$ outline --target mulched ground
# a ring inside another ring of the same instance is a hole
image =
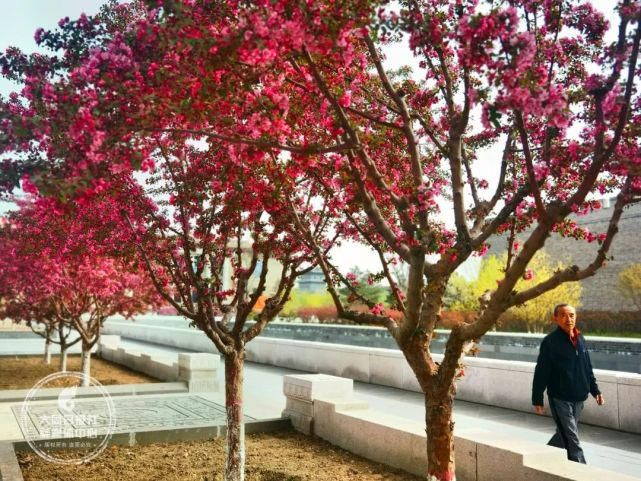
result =
[[[28,357],[4,356],[0,358],[0,390],[17,389],[28,389],[32,387],[41,379],[48,375],[58,371],[58,356],[52,356],[51,365],[44,364],[41,356]],[[158,380],[148,376],[131,370],[125,367],[92,356],[90,375],[104,385],[160,382]],[[81,371],[81,360],[79,355],[69,355],[67,361],[67,371]],[[57,380],[49,384],[45,387],[67,387],[72,384],[63,380]]]
[[[46,462],[30,451],[18,455],[25,481],[95,481],[116,480],[139,481],[222,481],[224,461],[224,438],[201,442],[190,442],[129,447],[115,446],[107,448],[103,453],[88,464],[65,466]],[[291,431],[291,432],[247,435],[246,442],[247,459],[245,481],[420,481],[418,477],[362,458],[336,447],[322,440]]]

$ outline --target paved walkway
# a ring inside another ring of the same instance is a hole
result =
[[[555,431],[553,419],[521,412],[461,401],[455,401],[454,420],[458,429],[479,428],[504,434],[508,433],[516,437],[545,444]],[[593,426],[581,425],[581,435],[587,460],[591,465],[635,476],[641,477],[641,435],[628,433]],[[251,363],[246,363],[244,392],[248,415],[258,417],[278,417],[285,406],[285,398],[282,393],[282,377],[286,374],[301,373],[295,370]],[[409,391],[359,382],[354,382],[355,397],[367,401],[371,408],[413,420],[423,425],[425,417],[424,402],[421,394]],[[177,354],[183,350],[125,339],[121,339],[121,346],[128,350],[146,353],[154,357],[161,357],[167,359],[177,359]],[[222,368],[219,373],[222,386],[224,374]]]
[[[455,401],[454,418],[457,429],[479,428],[545,444],[554,431],[554,422],[547,417],[461,401]],[[635,476],[641,477],[641,435],[627,433],[593,426],[581,425],[581,435],[587,460],[591,465]],[[246,363],[244,391],[245,399],[245,414],[257,419],[279,418],[285,405],[285,398],[282,393],[282,376],[300,371],[250,363]],[[355,397],[368,402],[371,408],[412,420],[424,424],[424,411],[423,398],[419,393],[359,382],[354,382]],[[129,351],[146,353],[155,358],[175,362],[178,354],[184,350],[122,339],[121,346]],[[12,403],[0,404],[0,439],[14,439],[21,436],[11,410]],[[29,345],[21,343],[18,350],[23,354],[28,352],[39,353],[42,342],[36,339]],[[224,403],[224,393],[208,393],[202,397],[220,404]],[[11,354],[10,348],[0,346],[0,353]],[[221,386],[224,374],[222,368],[219,372]]]

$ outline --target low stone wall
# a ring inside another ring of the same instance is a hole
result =
[[[369,409],[366,404],[353,399],[352,380],[324,375],[289,375],[284,378],[284,392],[287,397],[287,407],[283,414],[291,419],[294,428],[307,434],[314,434],[336,445],[369,459],[402,469],[419,476],[425,476],[427,471],[426,434],[422,424]],[[502,436],[496,433],[480,430],[466,430],[455,433],[456,461],[456,476],[459,481],[503,481],[526,480],[549,481],[600,481],[611,479],[622,481],[637,481],[641,479],[568,461],[564,450]]]
[[[102,386],[109,396],[133,396],[167,394],[189,393],[188,384],[185,382],[178,381],[176,382],[142,383],[137,384],[105,385]],[[0,391],[0,403],[16,402],[19,403],[23,402],[30,393],[31,389],[13,389]],[[37,393],[32,393],[31,399],[39,401],[50,400],[57,400],[60,394],[66,388],[40,388]],[[78,398],[93,397],[98,397],[103,395],[92,386],[90,387],[78,387],[74,397]]]
[[[308,324],[284,322],[273,322],[268,324],[261,336],[275,338],[390,349],[398,349],[395,342],[386,329],[373,326],[336,325],[326,324]],[[591,352],[593,365],[602,369],[641,373],[641,339],[595,337],[587,336],[587,342]],[[484,358],[535,362],[538,354],[538,349],[544,334],[489,332],[482,337],[479,344],[479,357]],[[116,317],[110,319],[106,324],[107,331],[124,329],[128,330],[130,326],[146,325],[148,339],[165,336],[154,331],[160,329],[178,329],[184,332],[195,332],[194,328],[189,328],[189,320],[179,316],[163,316],[148,314],[137,317],[135,322]],[[437,330],[438,337],[432,342],[431,351],[435,353],[442,353],[449,331]],[[205,338],[198,341],[199,347],[195,350],[200,351],[210,341]],[[183,341],[179,331],[167,331],[177,334],[176,344]]]
[[[180,324],[185,324],[185,326],[174,327],[175,322],[171,322],[168,326],[147,323],[142,319],[136,322],[128,321],[120,321],[115,319],[111,319],[104,324],[103,334],[116,335],[127,338],[182,349],[186,351],[198,352],[219,353],[213,343],[202,331],[195,329],[186,327],[186,320]]]
[[[99,355],[104,359],[126,366],[137,371],[165,381],[181,381],[186,382],[190,392],[216,392],[220,390],[217,372],[220,364],[220,356],[207,353],[179,353],[177,362],[168,362],[163,359],[156,359],[149,355],[129,352],[120,346],[120,336],[114,335],[102,335],[99,344]]]
[[[260,336],[247,344],[247,361],[289,368],[314,373],[321,373],[350,378],[354,380],[421,392],[415,377],[400,351],[391,349],[371,348],[316,342],[269,338]],[[534,363],[480,358],[466,358],[465,376],[458,382],[457,399],[523,411],[531,412],[531,386],[534,368]],[[595,370],[595,374],[606,399],[606,405],[599,407],[590,399],[586,404],[582,419],[585,423],[641,434],[641,417],[638,410],[641,405],[641,375],[613,371]],[[217,353],[215,346],[203,333],[194,329],[149,327],[143,324],[127,322],[110,322],[106,327],[106,332],[119,333],[124,337],[201,352]],[[440,355],[434,354],[437,360],[441,359]]]
[[[23,481],[24,479],[12,444],[8,442],[0,442],[0,481]]]
[[[26,331],[31,332],[31,329],[27,326],[21,323],[16,323],[10,319],[6,318],[4,319],[0,319],[0,331]]]

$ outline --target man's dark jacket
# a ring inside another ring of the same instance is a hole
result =
[[[584,338],[579,332],[576,347],[575,347],[569,337],[560,327],[546,336],[542,341],[535,371],[532,392],[532,405],[543,405],[543,393],[546,388],[550,397],[557,399],[574,402],[585,401],[590,393],[594,396],[600,394],[593,371],[589,355]]]

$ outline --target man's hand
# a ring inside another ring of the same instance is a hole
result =
[[[596,399],[596,403],[600,406],[605,404],[605,400],[602,394],[598,394],[595,398]]]
[[[534,405],[534,411],[536,414],[543,415],[544,413],[544,406],[542,405]]]

